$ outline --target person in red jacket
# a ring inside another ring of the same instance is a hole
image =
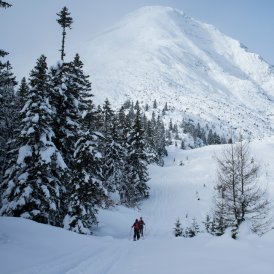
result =
[[[143,236],[143,230],[145,223],[142,218],[143,217],[140,217],[139,224],[139,230],[140,236],[144,237]]]
[[[139,223],[138,219],[137,218],[132,226],[134,229],[134,233],[133,240],[135,241],[140,239]]]

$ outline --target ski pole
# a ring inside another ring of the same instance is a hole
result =
[[[130,230],[129,241],[131,239],[132,231],[132,226]]]
[[[144,237],[146,230],[146,225],[144,225],[143,236],[143,240],[144,238]]]

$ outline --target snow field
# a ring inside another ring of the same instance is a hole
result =
[[[165,160],[165,167],[150,166],[150,177],[151,197],[140,205],[139,209],[129,209],[121,206],[108,210],[101,210],[98,217],[100,224],[93,236],[84,236],[58,228],[32,222],[27,219],[0,217],[0,274],[132,274],[136,273],[151,274],[182,274],[210,274],[215,273],[232,274],[273,274],[274,265],[273,258],[274,233],[273,229],[261,238],[249,232],[248,225],[241,229],[239,241],[232,240],[229,233],[217,238],[203,232],[194,238],[175,238],[172,233],[175,221],[179,217],[183,226],[189,225],[195,216],[200,226],[211,206],[212,192],[216,178],[216,164],[215,159],[219,154],[224,146],[211,146],[192,150],[181,150],[175,147],[169,147],[169,155]],[[274,198],[274,137],[258,140],[251,143],[252,154],[260,163],[262,167],[260,178],[262,182],[268,184],[270,198]],[[132,239],[131,226],[136,218],[142,217],[146,223],[145,238],[135,242]]]

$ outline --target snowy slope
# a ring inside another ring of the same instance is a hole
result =
[[[274,234],[273,230],[261,238],[244,231],[240,234],[240,239],[236,241],[225,235],[221,237],[213,237],[204,233],[192,239],[182,238],[175,238],[172,234],[175,220],[179,217],[185,227],[195,216],[199,223],[203,220],[211,205],[212,190],[215,182],[215,170],[216,166],[214,158],[218,155],[224,146],[211,146],[188,151],[180,150],[174,147],[169,149],[169,156],[164,167],[150,166],[150,176],[151,198],[142,203],[139,210],[128,209],[123,207],[101,211],[99,215],[100,225],[94,236],[83,236],[62,229],[35,223],[25,219],[0,217],[0,274],[131,274],[135,273],[152,274],[211,273],[236,274],[272,274],[274,269],[273,254]],[[274,199],[274,170],[272,164],[274,160],[274,137],[255,141],[251,145],[252,153],[261,164],[262,169],[260,175],[261,182],[268,184],[271,198]],[[146,222],[145,239],[137,242],[132,242],[132,232],[130,228],[135,218],[142,216]]]
[[[151,6],[142,8],[130,14],[106,32],[96,37],[86,45],[85,59],[93,84],[93,93],[100,104],[107,96],[114,105],[118,106],[128,98],[152,105],[154,99],[158,100],[158,106],[163,109],[165,102],[176,109],[172,112],[173,120],[181,120],[183,116],[192,118],[202,124],[209,123],[215,125],[217,131],[230,132],[236,130],[240,131],[247,137],[259,137],[273,133],[274,123],[274,69],[256,54],[250,52],[239,42],[223,34],[213,26],[198,21],[188,16],[181,11],[166,7]]]

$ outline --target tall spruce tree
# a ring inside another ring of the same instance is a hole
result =
[[[61,52],[61,58],[62,62],[64,60],[65,52],[65,44],[66,28],[72,29],[71,28],[71,26],[73,22],[73,18],[71,17],[67,7],[66,6],[59,12],[61,13],[57,13],[58,17],[57,21],[58,23],[62,28],[62,44],[60,52]]]
[[[149,196],[149,188],[146,184],[148,180],[147,163],[148,163],[147,156],[145,152],[145,148],[144,133],[141,122],[141,114],[139,105],[137,105],[135,117],[131,130],[128,135],[127,144],[127,153],[125,170],[125,174],[126,186],[125,184],[122,190],[123,192],[122,202],[130,206],[136,205],[140,200]]]
[[[105,147],[104,154],[104,166],[105,168],[104,175],[106,186],[109,191],[116,191],[121,195],[125,182],[124,178],[126,154],[126,148],[122,146],[124,140],[122,140],[118,130],[118,119],[115,117],[112,122],[110,130],[110,134],[106,138],[106,144],[109,144]]]
[[[50,74],[51,78],[51,104],[56,115],[54,117],[53,126],[55,134],[53,140],[57,148],[60,152],[68,168],[63,181],[63,196],[61,202],[61,209],[63,218],[66,216],[70,197],[73,190],[73,186],[71,182],[73,177],[72,176],[75,171],[73,170],[74,166],[74,159],[75,145],[81,133],[81,126],[79,121],[81,118],[79,107],[79,89],[75,90],[71,75],[71,69],[72,71],[71,63],[58,62],[56,66],[51,68]]]
[[[16,105],[15,87],[17,83],[14,76],[12,72],[12,68],[9,62],[2,63],[0,62],[0,184],[6,168],[7,163],[9,160],[9,152],[13,147],[14,140],[16,133],[16,124],[18,123],[18,119],[19,111]]]
[[[102,122],[102,133],[104,137],[101,143],[101,148],[103,155],[103,164],[102,169],[103,167],[104,181],[104,185],[107,190],[107,191],[112,192],[116,190],[115,183],[112,179],[113,166],[110,158],[111,156],[110,154],[115,153],[111,150],[115,147],[112,146],[114,141],[113,138],[116,138],[115,143],[118,141],[118,137],[116,131],[117,131],[116,126],[114,123],[115,118],[114,116],[114,112],[111,107],[110,103],[108,99],[106,99],[102,108],[102,114],[101,112]]]
[[[163,122],[160,118],[160,116],[158,116],[156,124],[155,140],[154,141],[156,145],[156,151],[158,156],[157,160],[157,164],[161,166],[165,165],[164,164],[163,158],[168,155],[166,148],[165,131],[164,123]]]
[[[27,99],[28,94],[30,89],[26,79],[24,76],[21,81],[20,85],[17,91],[17,94],[18,106],[20,109],[21,110],[25,104]]]
[[[61,222],[59,214],[62,185],[60,178],[63,171],[66,167],[59,152],[52,141],[54,135],[52,124],[54,113],[49,102],[49,84],[47,70],[46,57],[42,55],[38,60],[35,68],[31,71],[30,78],[30,84],[31,88],[28,94],[28,99],[22,111],[21,132],[19,138],[19,150],[16,165],[9,167],[9,171],[5,179],[5,190],[3,194],[3,203],[0,213],[4,215],[28,218],[35,221],[60,226]]]
[[[51,91],[52,105],[56,114],[54,121],[54,126],[55,136],[54,141],[57,147],[61,152],[70,170],[73,163],[74,146],[78,138],[81,131],[81,124],[80,122],[81,116],[79,100],[80,98],[80,90],[77,83],[78,79],[73,72],[73,63],[67,63],[59,62],[56,66],[51,68]]]
[[[100,207],[104,206],[108,200],[102,184],[101,177],[99,173],[101,169],[100,154],[97,149],[98,148],[96,135],[92,134],[91,130],[87,130],[78,140],[75,145],[75,151],[74,156],[75,162],[73,168],[74,173],[70,181],[71,185],[67,202],[67,213],[64,220],[64,228],[83,234],[91,234],[92,227],[97,224],[96,213]]]
[[[90,234],[92,226],[97,224],[96,214],[98,208],[103,206],[109,201],[104,190],[102,180],[102,157],[99,148],[99,142],[100,134],[94,131],[92,124],[97,122],[91,93],[91,85],[88,79],[88,76],[83,73],[83,65],[78,54],[77,54],[70,66],[67,76],[70,82],[66,84],[67,90],[67,98],[71,100],[67,106],[70,110],[70,117],[67,113],[63,113],[74,127],[67,127],[65,131],[70,135],[64,136],[64,143],[71,142],[72,148],[72,158],[66,158],[69,163],[71,179],[67,188],[67,212],[64,221],[65,228],[79,233]],[[69,140],[69,136],[73,138]]]

